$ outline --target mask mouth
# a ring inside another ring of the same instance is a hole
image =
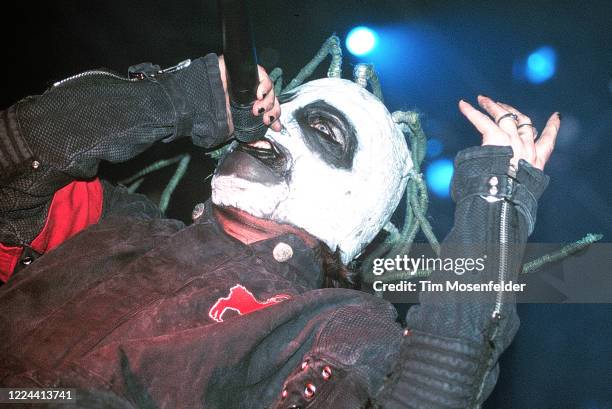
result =
[[[233,150],[245,153],[260,162],[268,168],[280,175],[286,171],[287,163],[287,154],[283,148],[266,138],[249,143],[239,142],[238,143],[237,147]]]

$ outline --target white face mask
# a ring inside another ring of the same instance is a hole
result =
[[[404,136],[383,104],[367,90],[348,80],[329,78],[310,82],[295,89],[283,99],[281,121],[284,129],[280,132],[268,130],[265,140],[250,145],[234,144],[231,150],[221,161],[212,180],[212,200],[216,205],[237,208],[257,217],[297,226],[327,244],[332,251],[339,249],[342,261],[347,263],[357,256],[376,235],[390,218],[401,198],[412,163]]]

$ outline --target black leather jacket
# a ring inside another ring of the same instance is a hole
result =
[[[408,311],[406,332],[396,322],[395,311],[389,303],[364,293],[345,289],[319,289],[324,281],[319,258],[299,237],[289,234],[246,246],[225,234],[209,211],[191,226],[161,218],[156,208],[144,198],[105,183],[102,220],[44,255],[14,275],[0,290],[0,385],[5,386],[67,386],[81,389],[80,407],[170,407],[253,408],[276,407],[357,408],[367,405],[388,408],[463,408],[480,406],[496,382],[498,357],[511,341],[519,325],[512,293],[422,293],[419,304]],[[200,146],[216,146],[227,139],[225,104],[215,55],[209,55],[178,71],[153,80],[129,81],[95,71],[58,85],[41,96],[29,98],[2,112],[0,119],[0,244],[27,245],[42,227],[53,193],[74,179],[94,177],[100,160],[125,161],[160,139],[187,136]],[[508,171],[512,148],[488,146],[467,149],[456,156],[452,195],[457,204],[454,227],[443,244],[443,257],[486,257],[486,269],[473,275],[435,272],[432,282],[458,278],[463,282],[516,281],[526,240],[535,222],[537,201],[548,181],[542,173],[522,161],[517,171]],[[291,247],[293,256],[281,262],[272,255],[280,242]],[[241,312],[222,300],[236,300],[240,292],[249,308]]]

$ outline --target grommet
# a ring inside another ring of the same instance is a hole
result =
[[[198,203],[194,208],[192,212],[192,220],[195,221],[200,218],[203,214],[205,210],[205,204],[203,203]]]
[[[305,385],[304,396],[308,399],[312,399],[314,396],[316,392],[316,387],[314,384],[310,383],[309,383]]]
[[[329,366],[325,366],[322,370],[321,374],[324,380],[326,380],[326,381],[330,379],[332,374],[332,370]]]
[[[497,177],[495,176],[494,176],[489,179],[489,185],[492,186],[497,186],[499,182]]]
[[[283,242],[279,242],[273,249],[273,256],[276,261],[281,262],[285,262],[291,259],[293,255],[293,250],[291,246]]]
[[[40,162],[36,160],[35,160],[31,163],[31,167],[35,170],[37,170],[40,166]]]
[[[21,261],[21,264],[26,266],[31,264],[33,262],[33,258],[29,256],[26,256],[28,257],[24,257]]]

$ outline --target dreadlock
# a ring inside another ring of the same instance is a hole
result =
[[[342,263],[339,250],[332,252],[328,246],[324,243],[320,242],[318,247],[314,248],[315,257],[321,262],[324,274],[324,287],[329,288],[344,288],[357,289],[359,285],[359,276],[358,272],[352,270]]]

